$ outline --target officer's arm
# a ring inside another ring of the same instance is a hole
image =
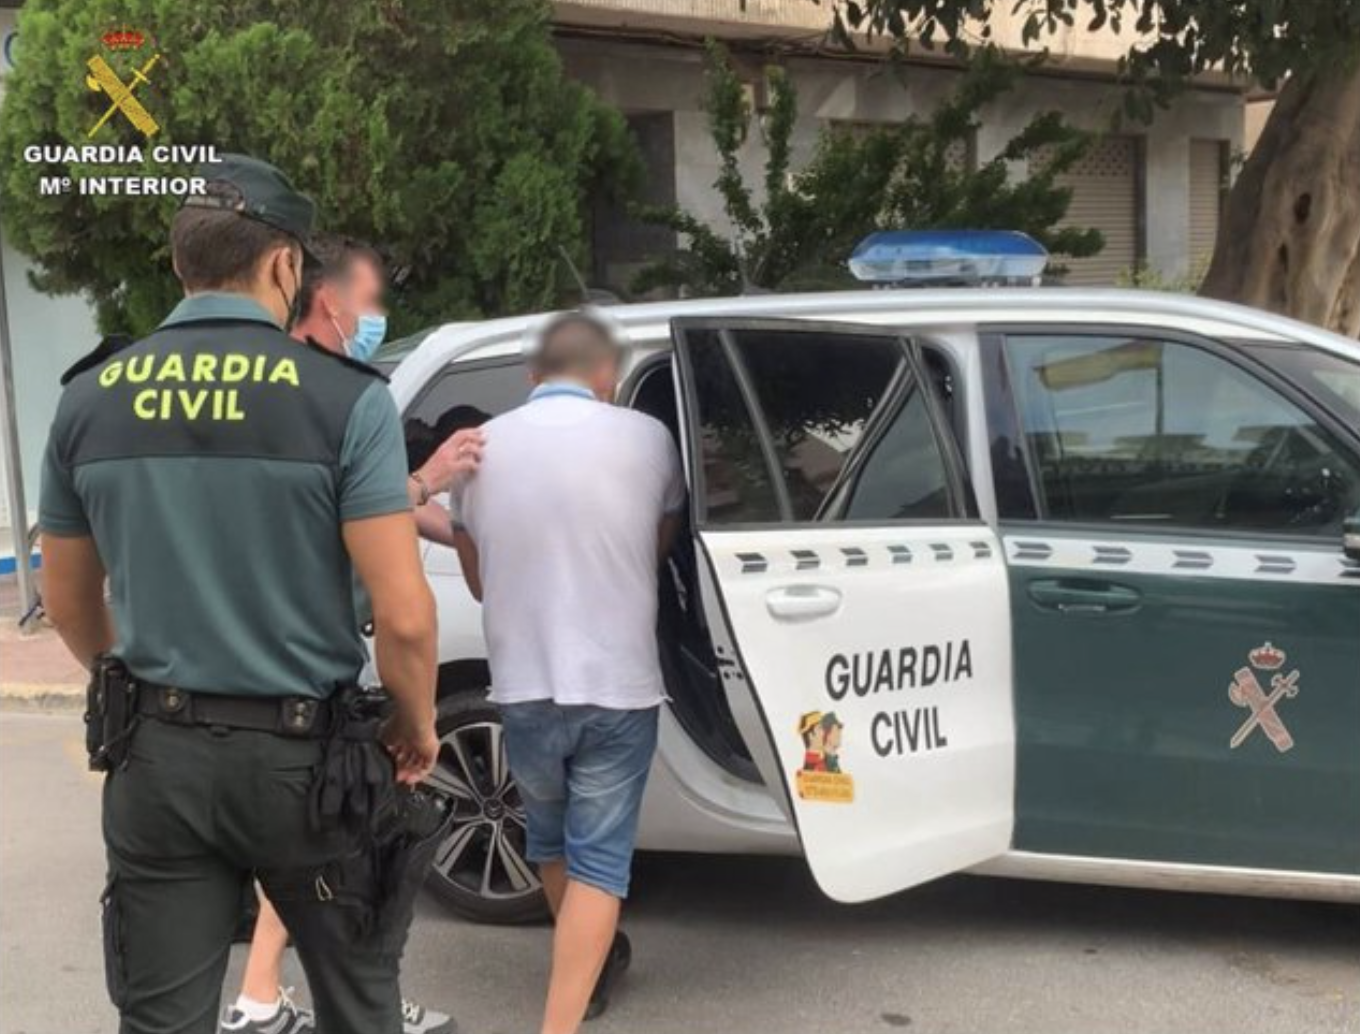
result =
[[[105,600],[104,589],[106,573],[93,538],[88,536],[72,537],[44,534],[42,548],[44,579],[44,608],[66,646],[77,660],[89,669],[95,656],[112,648],[115,638],[110,613]]]
[[[374,626],[375,658],[381,682],[408,717],[432,719],[436,670],[436,614],[434,600],[421,564],[415,527],[409,513],[403,512],[345,522],[342,527],[344,543],[355,568],[371,600]]]
[[[420,537],[444,546],[456,547],[451,515],[447,509],[431,496],[452,489],[476,471],[481,459],[485,436],[478,427],[461,429],[450,436],[411,477],[408,487]]]
[[[465,580],[472,596],[480,603],[483,599],[483,587],[480,576],[479,555],[475,542],[465,528],[455,526],[453,530],[454,546],[457,551]]]
[[[446,508],[435,500],[431,500],[415,508],[415,517],[420,538],[448,547],[456,546],[451,516]]]
[[[397,703],[398,743],[388,743],[395,756],[409,753],[406,748],[426,749],[434,739],[434,697],[436,674],[436,622],[434,601],[421,564],[415,522],[410,514],[406,483],[405,447],[396,407],[385,387],[375,382],[354,405],[341,454],[340,512],[342,536],[353,565],[370,598],[375,632],[374,656],[382,682]],[[399,769],[408,769],[407,775],[418,775],[420,757],[407,766],[398,756]]]

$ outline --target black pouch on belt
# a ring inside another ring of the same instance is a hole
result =
[[[392,761],[379,741],[380,730],[392,710],[392,699],[382,690],[351,687],[339,691],[333,699],[332,728],[325,740],[323,757],[314,778],[309,804],[311,826],[316,833],[342,828],[357,834],[370,834],[379,816],[389,804],[394,785]]]
[[[380,935],[403,939],[414,912],[415,901],[433,862],[439,846],[447,839],[453,827],[454,809],[445,797],[425,790],[401,788],[397,792],[396,806],[378,834],[376,871],[378,887],[376,924]]]
[[[453,830],[454,812],[449,800],[425,790],[400,787],[393,792],[376,817],[369,833],[358,838],[348,852],[318,868],[273,873],[263,879],[271,900],[314,900],[332,903],[350,913],[355,938],[377,937],[386,950],[399,953],[404,945],[418,895],[439,847]]]
[[[100,654],[95,659],[87,692],[87,705],[85,716],[87,752],[90,770],[108,772],[121,768],[127,761],[131,735],[137,721],[136,684],[122,661],[107,654]]]

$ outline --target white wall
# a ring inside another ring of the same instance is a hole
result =
[[[703,84],[703,54],[694,48],[624,43],[604,38],[590,41],[567,39],[559,44],[570,73],[626,111],[674,111],[677,202],[721,231],[727,230],[719,199],[712,188],[719,165],[700,106]],[[1169,277],[1184,274],[1189,263],[1189,142],[1192,137],[1228,141],[1234,153],[1242,147],[1244,104],[1239,93],[1202,90],[1187,95],[1146,129],[1134,126],[1125,131],[1146,135],[1146,229],[1148,265]],[[899,120],[909,113],[930,111],[952,88],[959,72],[915,64],[905,69],[905,87],[883,64],[802,57],[785,62],[799,91],[800,118],[795,131],[795,163],[809,155],[821,126],[828,120],[877,122]],[[1121,91],[1112,85],[1089,79],[1031,75],[986,110],[976,142],[979,160],[990,160],[1038,112],[1058,109],[1075,125],[1094,130],[1105,129],[1121,102]],[[749,183],[760,183],[764,152],[756,139],[745,146],[741,161]],[[753,81],[760,64],[752,58],[747,68]]]
[[[99,342],[92,310],[80,297],[52,298],[35,292],[28,282],[29,263],[9,246],[0,233],[0,256],[4,269],[4,282],[9,318],[23,478],[30,521],[36,516],[42,450],[60,393],[59,374]],[[10,48],[20,44],[10,38],[15,32],[15,10],[0,9],[0,42],[5,46],[0,58],[0,95],[2,99],[4,76],[8,73]],[[11,524],[6,501],[0,492],[0,528]],[[0,538],[0,552],[9,552],[9,537]]]
[[[800,0],[578,0],[553,0],[553,19],[558,25],[582,26],[597,32],[612,30],[642,31],[696,37],[814,42],[827,35],[832,25],[831,4]],[[1050,63],[1065,67],[1108,68],[1136,42],[1155,38],[1137,34],[1133,18],[1125,18],[1120,32],[1115,31],[1112,20],[1093,32],[1087,19],[1079,19],[1071,26],[1061,26],[1053,35],[1045,34],[1039,42],[1048,50]],[[996,3],[986,19],[993,43],[1015,52],[1035,53],[1035,47],[1023,39],[1023,28],[1029,16],[1028,4]],[[886,42],[881,38],[860,40],[860,46],[870,50],[887,48]],[[966,30],[976,38],[983,25],[970,19]]]
[[[23,477],[29,517],[36,515],[42,452],[61,391],[59,380],[62,372],[99,343],[91,308],[77,298],[53,299],[35,292],[27,281],[28,263],[4,242],[2,255],[9,317]],[[0,511],[0,525],[9,525],[8,514]]]

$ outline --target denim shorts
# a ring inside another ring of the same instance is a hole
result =
[[[549,700],[501,705],[509,762],[526,811],[528,860],[538,863],[565,860],[567,877],[624,899],[627,895],[641,802],[657,741],[658,707],[635,710],[619,710],[587,705],[559,705]]]

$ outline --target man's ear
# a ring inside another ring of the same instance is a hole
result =
[[[259,274],[265,286],[276,290],[281,287],[286,289],[289,283],[287,268],[289,252],[288,248],[280,246],[273,248],[267,252],[259,268]]]
[[[296,245],[288,244],[279,247],[275,250],[273,258],[274,274],[277,278],[277,282],[282,285],[290,285],[296,290],[301,290],[302,269],[304,260],[301,250]]]
[[[288,315],[286,308],[287,295],[279,293],[300,289],[300,281],[293,280],[288,271],[290,248],[280,246],[265,253],[260,260],[256,270],[253,288],[261,302],[282,326]]]
[[[596,376],[595,382],[592,387],[596,395],[604,401],[613,402],[617,401],[620,384],[619,368],[612,366],[605,366],[600,369]]]
[[[340,315],[340,308],[336,300],[334,287],[329,281],[323,280],[317,286],[313,295],[312,310],[316,311],[318,307],[329,319],[338,320]]]
[[[305,261],[305,257],[300,247],[291,243],[287,250],[287,263],[291,269],[291,275],[294,279],[296,288],[300,293],[302,285],[303,270]]]

